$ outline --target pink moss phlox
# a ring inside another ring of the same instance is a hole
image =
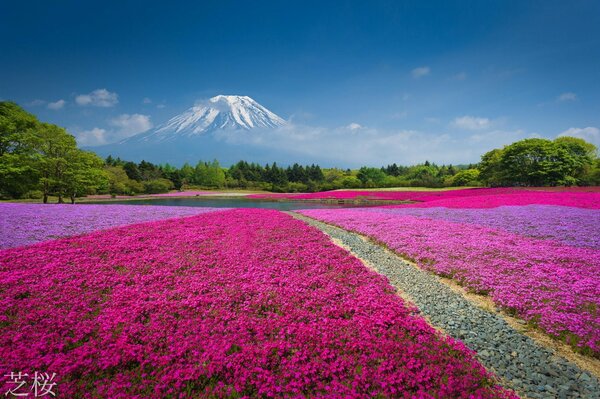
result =
[[[587,187],[585,188],[565,188],[561,191],[553,190],[506,188],[484,188],[437,191],[363,191],[357,190],[335,191],[301,194],[259,194],[248,196],[252,198],[282,198],[304,200],[331,199],[348,200],[363,199],[397,201],[418,201],[414,204],[396,205],[390,206],[426,207],[479,208],[487,208],[508,205],[516,206],[534,204],[540,204],[566,206],[596,209],[600,209],[600,191]]]
[[[421,267],[445,276],[450,276],[477,292],[488,293],[497,304],[517,313],[521,317],[537,324],[550,335],[564,338],[570,343],[590,351],[596,355],[600,353],[600,251],[591,249],[568,246],[554,240],[540,240],[477,225],[366,210],[330,210],[321,209],[300,211],[306,215],[372,237],[400,253],[416,261]]]
[[[345,397],[349,398],[398,397],[515,398],[512,394],[498,387],[465,346],[436,332],[397,296],[385,278],[365,268],[358,259],[331,243],[323,233],[280,212],[247,208],[122,227],[0,252],[0,329],[0,376],[10,371],[45,371],[57,373],[59,397],[95,398],[234,397]]]

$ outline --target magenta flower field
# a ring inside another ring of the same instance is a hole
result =
[[[254,198],[281,198],[299,200],[316,200],[323,199],[346,200],[356,200],[361,199],[395,201],[414,201],[418,203],[407,206],[467,208],[488,208],[506,205],[518,205],[541,204],[578,207],[596,209],[600,209],[600,190],[593,188],[564,188],[560,190],[542,190],[507,188],[477,188],[473,189],[443,190],[439,191],[365,191],[349,190],[331,191],[303,194],[257,194],[248,196]]]
[[[440,335],[399,298],[385,278],[365,268],[360,261],[329,241],[323,233],[278,211],[245,209],[225,211],[122,227],[30,246],[0,251],[0,329],[0,375],[16,369],[54,372],[58,376],[60,397],[111,398],[324,396],[429,398],[434,397],[499,398],[515,396],[493,384],[491,377],[461,343]]]
[[[585,193],[583,192],[556,192],[528,191],[520,190],[512,193],[499,193],[491,192],[487,195],[459,196],[454,197],[438,198],[433,197],[416,201],[423,201],[412,204],[402,205],[392,205],[389,207],[421,207],[474,208],[493,208],[501,206],[549,205],[594,209],[600,209],[600,193],[596,192]]]
[[[21,246],[58,238],[82,234],[108,228],[142,222],[194,215],[224,209],[193,207],[176,207],[137,205],[62,205],[54,204],[50,206],[41,204],[0,203],[0,249]]]
[[[600,316],[597,311],[600,307],[600,250],[566,245],[555,239],[536,239],[525,236],[540,234],[539,221],[533,222],[532,232],[528,229],[527,220],[535,220],[537,207],[532,210],[518,210],[522,215],[531,212],[519,225],[508,227],[509,221],[501,226],[503,229],[484,227],[488,225],[498,227],[498,222],[475,223],[486,216],[461,213],[450,213],[437,209],[428,212],[404,209],[380,211],[366,210],[304,210],[303,214],[374,238],[426,269],[455,279],[476,292],[488,293],[496,303],[538,326],[551,335],[558,337],[579,348],[596,356],[600,354]],[[599,226],[588,226],[588,233],[597,238]],[[448,219],[467,219],[471,223],[460,223],[443,220]],[[546,220],[554,220],[556,215],[548,216],[548,210],[543,210]],[[581,241],[594,247],[595,239]],[[576,240],[582,236],[575,233],[569,239]],[[515,234],[514,230],[522,230],[524,234]],[[508,211],[511,217],[515,217],[515,211]]]

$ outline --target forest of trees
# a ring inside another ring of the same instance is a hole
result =
[[[326,169],[314,164],[282,166],[275,163],[263,165],[241,161],[227,168],[221,166],[218,161],[200,161],[195,165],[185,164],[180,167],[169,165],[158,165],[145,161],[137,163],[110,157],[102,159],[93,153],[77,148],[75,138],[59,126],[41,122],[12,102],[0,102],[0,198],[9,199],[23,198],[42,199],[46,203],[51,195],[61,202],[89,194],[122,194],[129,195],[164,192],[194,188],[209,189],[251,189],[278,192],[310,192],[346,188],[476,186],[521,186],[600,185],[600,160],[595,146],[579,138],[561,137],[554,140],[542,139],[527,139],[484,153],[479,164],[463,165],[439,165],[428,162],[411,166],[401,166],[395,163],[382,168],[364,167],[357,170],[331,168]]]

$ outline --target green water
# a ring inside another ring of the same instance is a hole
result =
[[[115,201],[107,201],[87,202],[85,203],[106,204],[145,205],[180,206],[205,207],[230,208],[258,208],[275,209],[285,211],[299,209],[332,209],[341,208],[364,207],[369,205],[327,203],[323,202],[281,201],[274,201],[258,200],[242,198],[224,198],[191,197],[187,198],[162,198]]]

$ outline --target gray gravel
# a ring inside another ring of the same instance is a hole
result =
[[[409,296],[425,317],[435,326],[442,329],[448,334],[464,343],[478,354],[478,358],[485,367],[500,377],[503,385],[516,391],[519,395],[530,398],[600,398],[600,381],[588,372],[582,370],[572,363],[539,345],[531,339],[512,328],[499,316],[482,309],[442,283],[436,276],[415,267],[380,246],[364,240],[357,234],[290,212],[291,215],[318,228],[331,237],[340,241],[360,258],[368,262],[380,273],[386,276],[392,285]]]

